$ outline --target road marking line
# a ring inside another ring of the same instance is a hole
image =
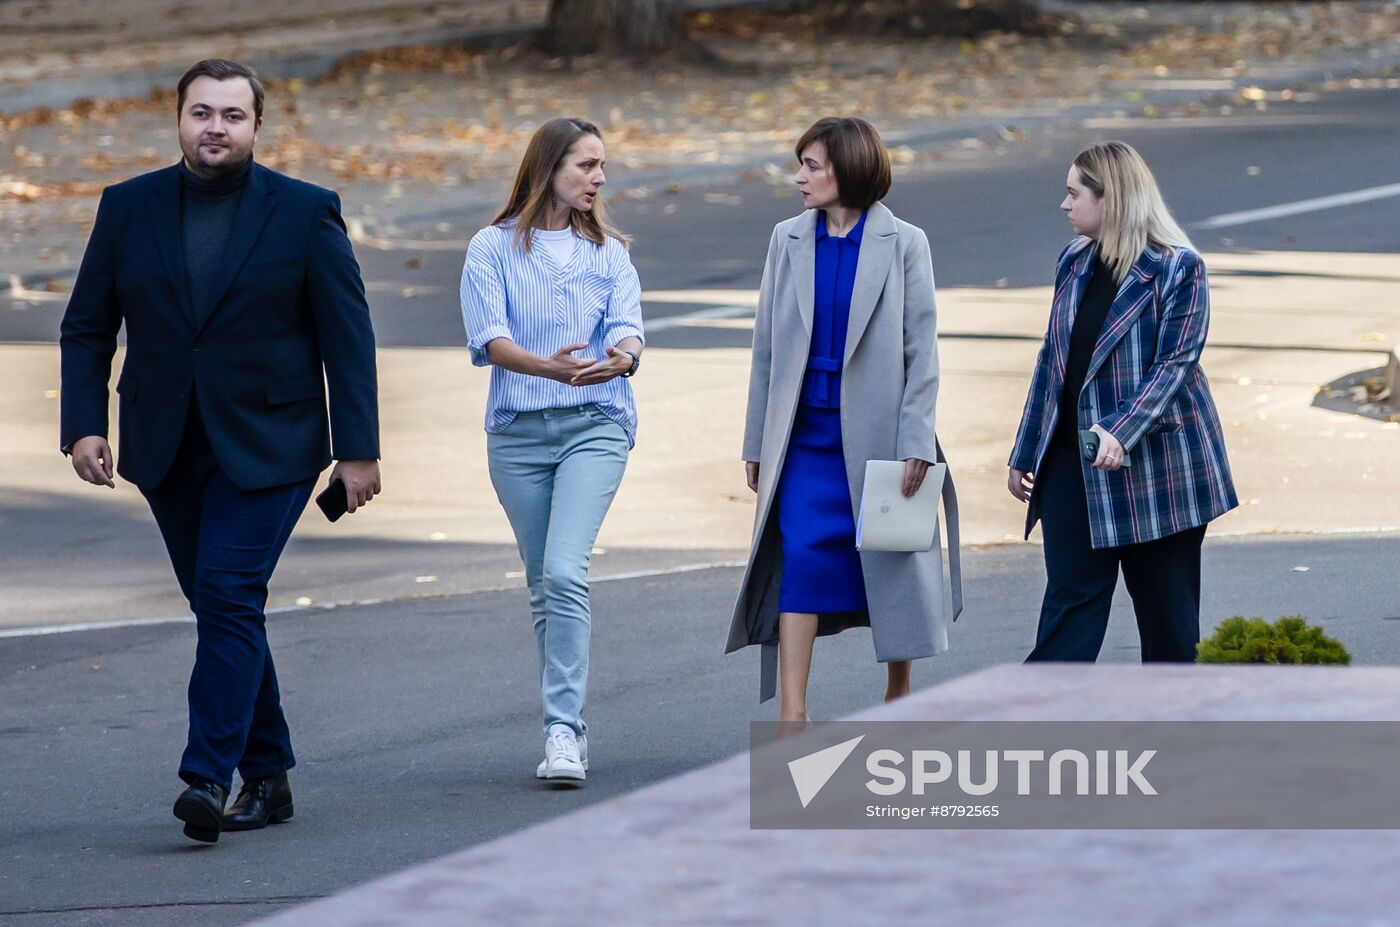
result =
[[[641,297],[643,303],[673,303],[695,305],[730,306],[747,305],[751,309],[757,306],[758,290],[736,289],[696,289],[692,290],[645,290]]]
[[[645,331],[649,334],[674,328],[702,325],[706,322],[751,317],[756,313],[753,307],[733,306],[720,306],[679,315],[669,316],[657,319],[645,320],[644,325]]]
[[[11,638],[44,636],[85,631],[185,623],[194,623],[193,615],[182,617],[169,617],[119,620],[104,622],[96,622],[62,625],[14,628],[0,630],[0,639]]]
[[[1090,118],[1080,123],[1085,129],[1104,130],[1128,129],[1139,130],[1164,129],[1213,129],[1232,130],[1237,128],[1280,127],[1294,127],[1302,125],[1334,125],[1349,124],[1352,120],[1343,117],[1286,115],[1263,117],[1247,114],[1234,117],[1207,116],[1193,117],[1125,116]]]
[[[0,639],[44,636],[98,630],[195,623],[193,616],[113,620],[63,625],[24,627],[0,630]],[[431,595],[414,595],[391,601],[379,598],[333,603],[317,603],[305,606],[285,606],[266,609],[267,615],[297,612],[324,611],[338,608],[384,604],[393,601],[412,602],[515,590],[523,587],[513,584]],[[598,583],[697,572],[705,570],[744,567],[747,561],[716,561],[681,565],[672,567],[628,572],[590,578],[590,583]]]
[[[1392,197],[1400,196],[1400,183],[1376,187],[1253,210],[1218,215],[1194,224],[1193,228],[1206,229],[1216,229],[1254,223],[1284,217],[1363,203]]]
[[[747,561],[716,561],[685,565],[655,570],[646,570],[615,574],[591,579],[589,583],[605,582],[696,572],[713,569],[734,568],[747,566]]]

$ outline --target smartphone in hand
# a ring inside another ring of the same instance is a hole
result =
[[[1097,459],[1100,442],[1100,436],[1092,430],[1080,430],[1078,434],[1080,452],[1084,460],[1091,463]],[[1122,467],[1131,467],[1131,459],[1125,453],[1122,463]]]
[[[1094,431],[1085,429],[1078,431],[1080,451],[1084,460],[1092,463],[1097,457],[1100,441],[1099,435]]]
[[[325,490],[316,496],[315,502],[330,522],[334,523],[348,511],[348,499],[347,490],[343,482],[339,479],[334,479]]]

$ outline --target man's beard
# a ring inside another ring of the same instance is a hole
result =
[[[253,150],[251,146],[242,153],[242,157],[236,157],[232,148],[228,146],[229,155],[217,163],[211,163],[204,158],[201,146],[197,145],[194,150],[192,159],[187,153],[185,159],[191,170],[198,176],[206,180],[217,180],[235,173],[242,169],[252,158]]]

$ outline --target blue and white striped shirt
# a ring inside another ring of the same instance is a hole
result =
[[[606,356],[606,348],[630,336],[643,338],[639,278],[623,243],[609,236],[601,246],[580,238],[567,265],[560,267],[539,241],[529,253],[515,245],[513,221],[484,228],[470,240],[460,288],[461,305],[472,363],[478,366],[490,365],[485,346],[495,338],[507,338],[525,350],[548,357],[566,345],[587,342],[588,348],[574,355],[597,360]],[[630,446],[635,443],[637,413],[629,380],[619,377],[595,386],[575,387],[550,379],[518,373],[496,366],[492,369],[485,420],[486,432],[503,432],[519,413],[594,403],[625,430]]]

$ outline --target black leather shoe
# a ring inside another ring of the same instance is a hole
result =
[[[184,834],[194,840],[210,843],[218,842],[222,823],[224,805],[228,796],[228,789],[200,777],[177,797],[173,810],[174,815],[185,823]]]
[[[281,823],[292,818],[294,812],[292,796],[286,771],[275,776],[244,782],[236,800],[223,816],[223,830],[238,831],[260,829],[269,824]]]

